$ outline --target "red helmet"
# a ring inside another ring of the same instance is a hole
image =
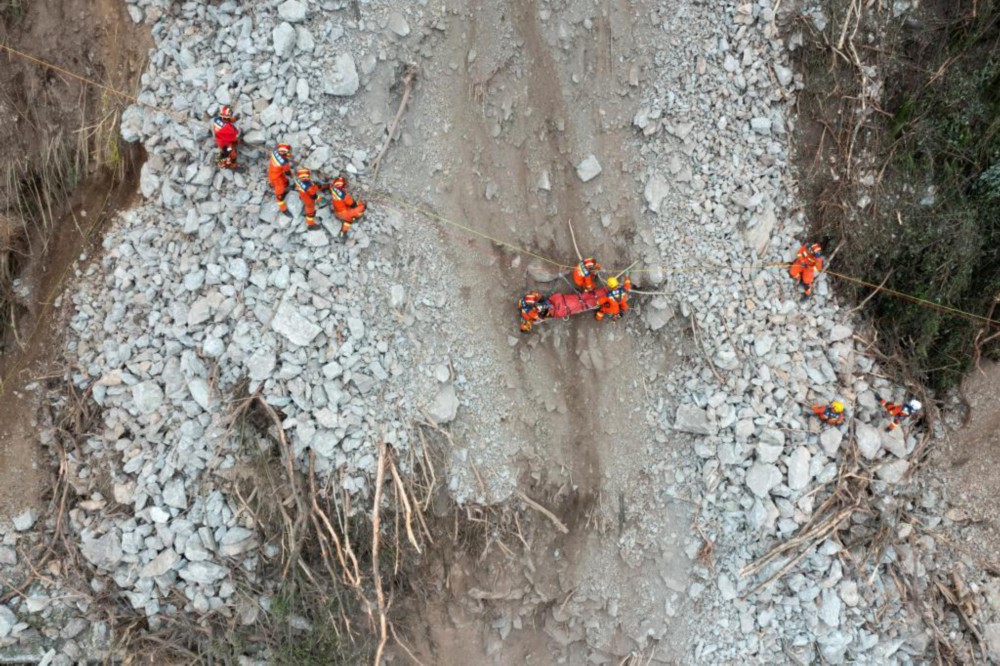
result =
[[[296,177],[300,180],[311,180],[311,171],[306,168],[299,168],[296,172]]]
[[[822,255],[823,250],[822,245],[818,243],[814,243],[809,249],[813,254],[818,255]]]
[[[592,257],[587,257],[582,261],[582,265],[589,270],[594,269],[597,264],[596,260]]]
[[[286,143],[280,143],[277,147],[277,151],[279,155],[287,156],[291,155],[292,149],[290,145]]]
[[[342,189],[346,187],[346,179],[342,176],[338,176],[332,181],[331,185],[333,188]]]
[[[222,119],[227,120],[232,120],[234,116],[233,112],[231,107],[227,105],[223,105],[219,111],[219,115]]]

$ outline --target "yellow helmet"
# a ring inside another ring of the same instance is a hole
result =
[[[619,282],[617,278],[612,276],[607,279],[607,285],[610,289],[614,289],[619,286]]]
[[[840,401],[835,400],[832,404],[833,411],[839,414],[844,411],[844,404]]]

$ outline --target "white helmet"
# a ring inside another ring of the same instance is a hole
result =
[[[922,403],[919,400],[913,399],[909,402],[909,406],[915,411],[919,411],[922,407]]]

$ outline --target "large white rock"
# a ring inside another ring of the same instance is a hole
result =
[[[755,462],[748,471],[746,477],[746,484],[756,496],[762,498],[767,497],[772,489],[776,487],[781,483],[783,476],[779,469],[775,465]]]
[[[12,632],[14,627],[18,624],[18,620],[15,614],[8,608],[4,605],[0,603],[0,639],[7,638]]]
[[[273,45],[275,53],[279,58],[286,58],[292,55],[294,51],[297,39],[297,33],[293,26],[287,22],[283,22],[273,29],[272,34]]]
[[[768,247],[772,233],[777,222],[776,216],[772,207],[768,206],[757,216],[752,219],[752,224],[746,228],[743,232],[745,243],[756,252],[758,257],[763,256]]]
[[[294,306],[285,301],[279,306],[271,322],[273,330],[286,338],[294,344],[301,346],[307,346],[318,336],[322,329],[297,311]]]
[[[360,82],[354,59],[350,53],[346,52],[337,56],[332,67],[326,74],[324,81],[324,91],[328,94],[338,96],[350,96],[355,94],[359,88]]]
[[[788,476],[787,485],[792,490],[800,490],[806,487],[811,479],[810,470],[810,465],[811,455],[808,449],[802,444],[790,455],[787,463],[788,471]]]
[[[387,26],[391,32],[395,33],[397,36],[404,37],[410,34],[410,28],[404,16],[399,11],[394,11],[390,13]]]
[[[230,572],[227,567],[209,562],[192,562],[179,571],[179,576],[183,579],[191,583],[207,585],[215,582],[226,576]]]
[[[278,15],[284,21],[295,23],[305,21],[307,14],[307,8],[305,4],[297,0],[288,0],[278,6]]]
[[[646,201],[648,209],[652,212],[657,213],[659,212],[662,199],[670,192],[670,186],[666,179],[658,175],[654,174],[648,178],[644,191],[644,197]]]
[[[835,457],[843,438],[843,434],[839,428],[835,427],[829,427],[823,431],[819,438],[819,442],[825,454],[831,458]]]
[[[595,155],[591,154],[581,161],[576,167],[578,176],[583,182],[587,182],[597,177],[602,172],[602,168],[598,160]]]
[[[909,469],[910,463],[905,460],[896,460],[879,466],[876,472],[877,476],[888,483],[896,483],[900,482]]]
[[[457,414],[459,403],[454,387],[450,382],[440,389],[429,409],[429,414],[437,424],[445,424],[453,421]]]
[[[162,404],[164,397],[163,392],[159,385],[151,381],[139,383],[132,387],[132,393],[134,404],[140,414],[149,414],[156,411]]]
[[[706,410],[697,407],[693,405],[682,405],[677,409],[674,426],[674,430],[700,435],[712,435],[716,434],[718,430],[717,426],[710,418]]]
[[[171,547],[163,551],[141,569],[139,573],[140,577],[149,578],[153,578],[164,575],[168,571],[179,561],[180,557]]]
[[[96,539],[84,536],[81,542],[81,552],[85,558],[95,566],[104,569],[111,569],[121,561],[123,554],[120,536],[116,529]]]
[[[874,459],[879,455],[881,440],[880,434],[877,429],[866,423],[859,421],[855,423],[855,435],[858,448],[861,453],[865,458],[870,460]]]

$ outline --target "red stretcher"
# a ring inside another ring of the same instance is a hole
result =
[[[602,286],[593,291],[581,293],[558,293],[550,295],[547,299],[551,307],[550,317],[563,319],[589,311],[597,309],[599,298],[606,296],[608,292],[607,287]]]

